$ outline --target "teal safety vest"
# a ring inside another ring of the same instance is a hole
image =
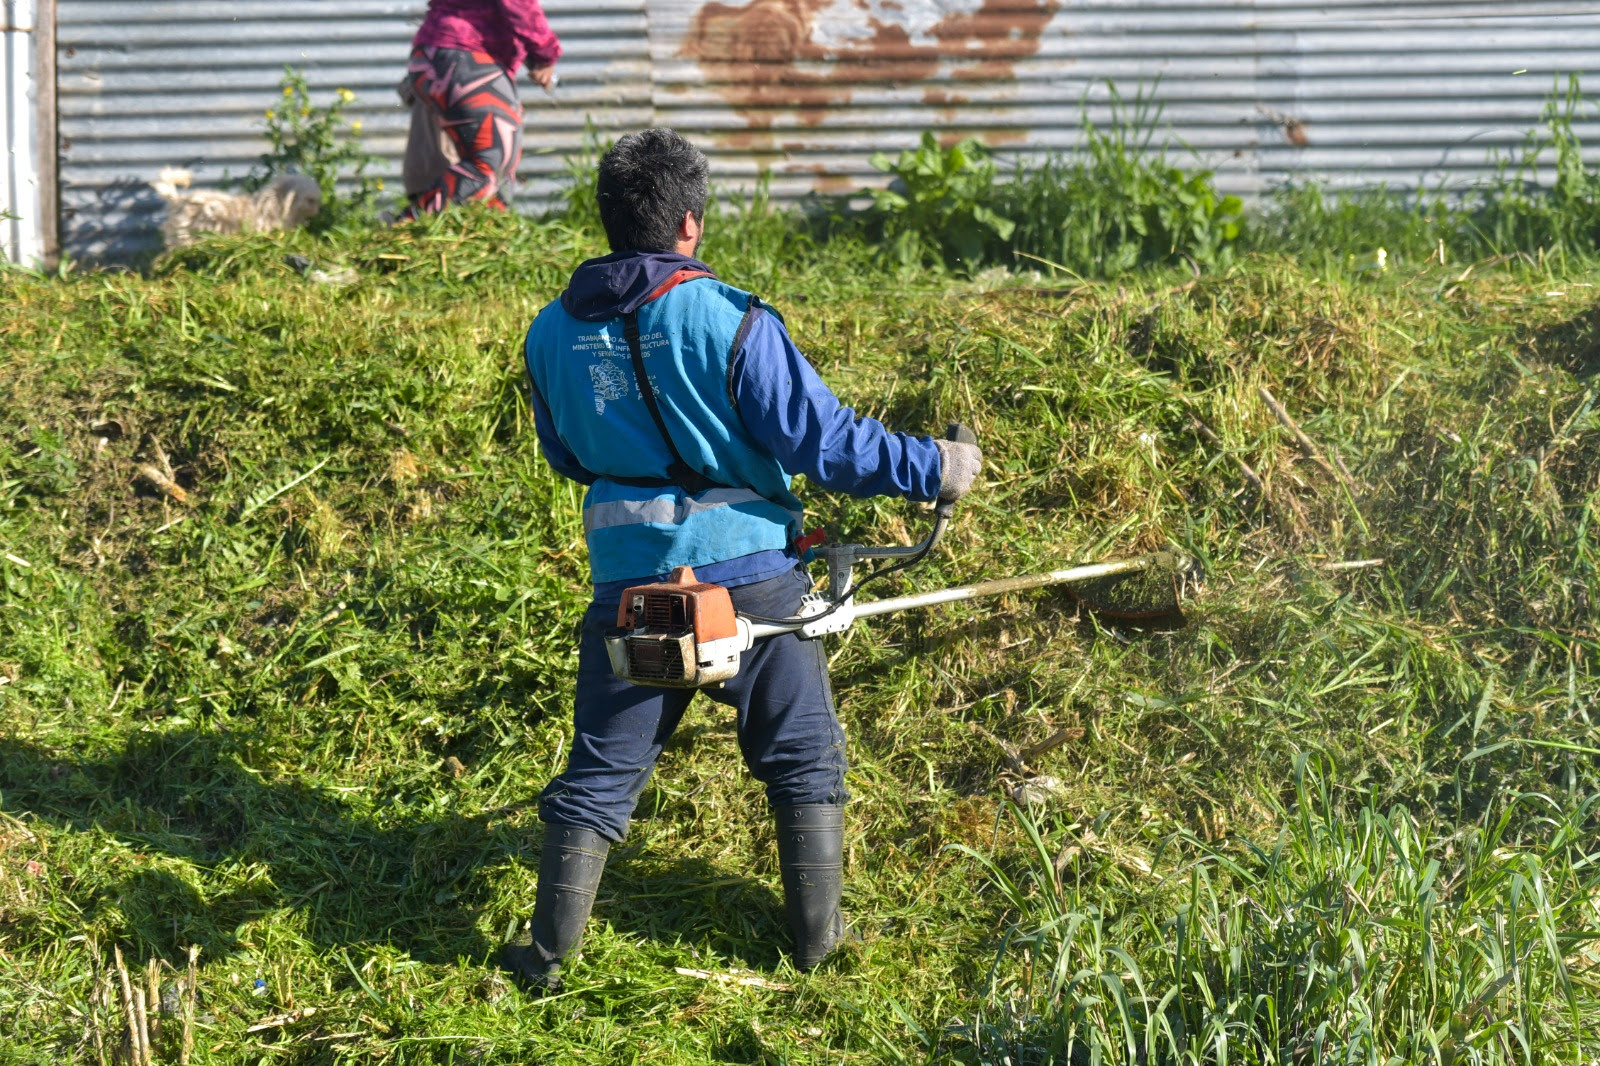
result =
[[[583,467],[599,476],[584,495],[583,516],[593,583],[599,584],[664,573],[679,565],[700,566],[788,546],[801,530],[801,504],[790,491],[790,474],[749,436],[738,414],[732,392],[731,365],[748,319],[760,305],[755,296],[704,276],[675,286],[637,311],[642,359],[663,421],[683,462],[717,486],[692,493],[679,486],[626,484],[616,479],[665,481],[673,458],[639,391],[621,317],[597,322],[579,320],[554,301],[537,316],[526,338],[525,357],[531,381],[549,410],[558,436]]]

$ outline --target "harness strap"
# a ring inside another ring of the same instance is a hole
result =
[[[612,477],[607,478],[619,483],[644,487],[663,487],[677,486],[694,495],[712,488],[729,487],[710,479],[687,464],[677,449],[663,420],[653,388],[644,365],[637,314],[631,312],[624,315],[624,333],[638,387],[649,412],[672,458],[672,463],[668,466],[666,479],[628,479]]]
[[[686,267],[676,271],[653,290],[645,302],[650,302],[660,298],[679,284],[705,277],[716,277],[709,271]]]

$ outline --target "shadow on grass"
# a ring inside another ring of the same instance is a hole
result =
[[[683,965],[721,967],[726,963],[759,971],[775,971],[792,944],[779,894],[761,880],[699,858],[663,858],[652,852],[634,851],[624,844],[618,851],[600,887],[595,916],[627,936],[690,949],[699,961],[686,961]]]
[[[111,834],[146,853],[163,853],[190,866],[118,856],[101,862],[102,848],[56,849],[71,896],[87,925],[103,925],[171,958],[193,943],[215,958],[237,951],[243,924],[282,909],[299,912],[301,934],[329,952],[362,943],[390,943],[422,961],[438,963],[486,956],[490,947],[474,929],[474,910],[485,887],[474,874],[486,861],[518,849],[516,840],[476,819],[449,815],[420,821],[398,811],[393,821],[356,812],[335,793],[289,779],[271,780],[246,768],[229,733],[179,731],[135,735],[121,752],[78,758],[15,739],[0,738],[0,783],[5,809],[86,834]]]
[[[431,965],[486,960],[498,946],[478,932],[477,919],[493,888],[483,868],[514,860],[537,868],[539,843],[492,812],[473,817],[359,812],[337,793],[287,778],[273,780],[247,768],[239,739],[226,732],[183,730],[134,735],[123,750],[80,757],[12,738],[0,738],[0,809],[83,834],[87,838],[55,848],[57,870],[82,924],[140,946],[137,953],[179,958],[191,943],[217,959],[260,944],[246,944],[248,923],[281,911],[296,912],[295,930],[322,952],[333,955],[357,945],[389,945]],[[649,845],[626,843],[616,850],[601,887],[597,916],[628,936],[689,946],[760,968],[776,968],[788,943],[781,902],[768,885],[705,860],[663,857]],[[104,834],[125,842],[143,854],[110,857],[93,837]]]
[[[1564,322],[1535,330],[1526,347],[1534,357],[1550,365],[1565,369],[1581,380],[1592,379],[1600,370],[1600,307],[1594,307]]]

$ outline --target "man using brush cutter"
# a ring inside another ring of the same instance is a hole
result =
[[[954,500],[969,490],[981,462],[976,445],[896,433],[840,404],[791,341],[780,316],[754,296],[725,283],[697,258],[708,194],[706,159],[671,129],[650,129],[622,137],[600,162],[597,198],[612,254],[580,264],[561,297],[540,312],[526,337],[525,356],[539,441],[554,470],[589,487],[582,508],[594,595],[582,624],[572,743],[567,767],[542,793],[539,813],[546,826],[535,905],[527,935],[501,949],[500,962],[524,987],[543,993],[559,987],[561,962],[575,948],[587,921],[610,845],[623,840],[635,803],[695,690],[634,686],[613,675],[604,641],[624,589],[662,580],[677,566],[692,566],[701,581],[724,586],[741,614],[776,617],[793,616],[812,583],[800,562],[801,505],[789,488],[796,472],[822,487],[859,496],[892,495],[919,501]],[[847,929],[840,908],[846,759],[821,642],[786,633],[761,640],[744,655],[738,674],[706,692],[735,711],[741,755],[765,790],[777,827],[780,865],[797,969],[810,970],[836,946]]]

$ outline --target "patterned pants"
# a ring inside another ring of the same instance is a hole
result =
[[[523,111],[512,78],[486,54],[456,49],[429,47],[413,49],[408,68],[408,76],[414,95],[426,105],[422,110],[432,114],[455,159],[429,186],[410,195],[411,205],[401,216],[401,221],[443,210],[447,204],[483,201],[504,210],[515,183],[515,172],[521,160]]]

